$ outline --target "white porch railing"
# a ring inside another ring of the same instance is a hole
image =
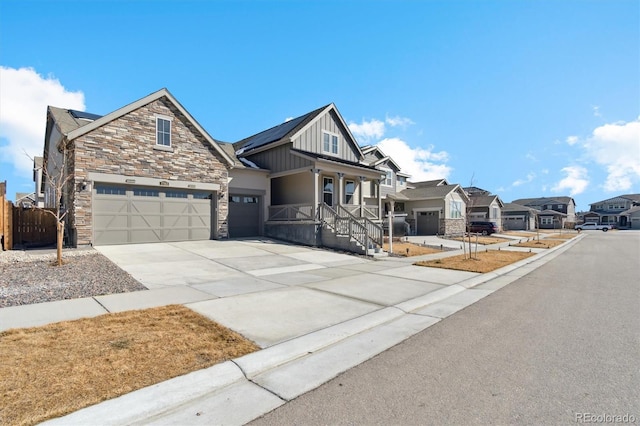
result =
[[[353,204],[344,204],[340,206],[352,215],[356,217],[363,217],[374,220],[380,219],[378,206],[372,206],[362,205],[362,211],[361,209],[361,205]]]
[[[331,229],[338,235],[348,235],[363,246],[366,251],[372,247],[382,247],[383,243],[383,231],[382,226],[376,224],[366,217],[357,217],[353,215],[343,206],[336,206],[336,211],[324,203],[319,206],[319,216],[323,223]]]

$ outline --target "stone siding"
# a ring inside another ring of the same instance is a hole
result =
[[[465,231],[466,226],[465,225],[465,220],[461,218],[455,219],[440,219],[440,234],[445,236],[449,236],[462,235]]]
[[[69,219],[75,238],[75,245],[86,245],[92,243],[92,224],[91,191],[79,190],[82,182],[88,182],[88,173],[94,172],[135,177],[155,178],[170,181],[186,181],[219,184],[221,193],[228,194],[228,167],[225,160],[167,98],[163,97],[106,124],[72,141],[70,151],[75,171],[75,188],[70,202],[74,204],[73,214]],[[172,117],[171,128],[171,151],[156,148],[156,114]],[[218,229],[212,232],[220,238],[227,237],[228,196],[218,201],[217,219]]]

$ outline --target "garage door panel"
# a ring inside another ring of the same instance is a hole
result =
[[[173,241],[202,240],[211,238],[211,222],[212,198],[211,193],[191,192],[175,190],[164,190],[149,188],[116,187],[103,185],[98,183],[94,192],[93,220],[94,234],[94,244],[98,245]]]
[[[248,195],[242,195],[232,194],[230,198],[229,209],[229,234],[231,238],[250,237],[260,235],[260,205],[258,196]]]

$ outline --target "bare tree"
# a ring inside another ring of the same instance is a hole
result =
[[[67,166],[67,147],[62,147],[61,155],[59,160],[52,158],[46,152],[42,167],[42,175],[46,182],[45,191],[52,191],[52,198],[53,210],[44,209],[47,213],[53,215],[56,221],[57,265],[62,266],[62,251],[64,235],[65,219],[69,209],[63,209],[63,199],[65,191],[69,184],[74,178],[74,173],[68,173]],[[29,157],[32,161],[35,159]]]

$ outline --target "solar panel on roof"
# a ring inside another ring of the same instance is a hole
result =
[[[73,110],[68,110],[71,115],[75,118],[80,119],[84,119],[93,121],[98,119],[102,117],[101,115],[94,114],[81,111]]]
[[[305,119],[307,115],[305,115],[289,121],[258,134],[253,137],[242,146],[246,150],[252,149],[278,140],[283,137],[293,129],[301,122]]]

